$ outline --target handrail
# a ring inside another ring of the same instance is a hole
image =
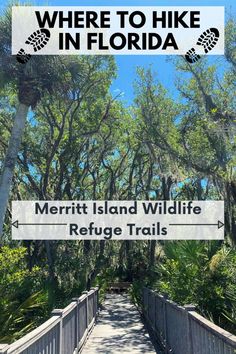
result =
[[[15,352],[20,350],[22,351],[34,343],[40,338],[50,331],[50,330],[60,322],[60,317],[56,316],[53,316],[48,320],[38,327],[26,335],[15,342],[13,343],[8,347],[7,354],[13,353],[15,354]]]
[[[26,350],[35,354],[45,352],[49,354],[57,353],[60,354],[66,353],[71,354],[75,354],[79,352],[84,344],[94,324],[98,309],[98,286],[97,288],[93,288],[87,293],[73,300],[68,306],[63,309],[56,309],[52,311],[52,317],[41,325],[12,344],[0,344],[0,354],[21,354]]]
[[[216,325],[202,316],[196,312],[194,311],[190,311],[189,314],[192,318],[192,319],[196,321],[203,327],[208,331],[222,339],[223,341],[231,346],[236,349],[236,336],[229,332]]]
[[[165,353],[186,354],[214,354],[218,353],[223,354],[231,354],[236,353],[236,336],[226,331],[203,317],[197,313],[193,305],[180,306],[164,297],[149,289],[143,287],[143,312],[146,319],[159,342],[165,349]]]

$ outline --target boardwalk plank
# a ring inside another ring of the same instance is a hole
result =
[[[107,296],[99,315],[97,323],[92,332],[81,354],[92,354],[96,353],[107,354],[124,354],[128,353],[137,354],[145,353],[152,354],[156,353],[149,336],[142,323],[138,311],[130,302],[127,297],[119,294],[111,294]]]

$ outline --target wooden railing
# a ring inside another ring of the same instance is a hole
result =
[[[195,311],[194,306],[189,305],[184,307],[180,306],[164,297],[149,289],[145,288],[143,290],[143,312],[146,319],[152,330],[165,349],[165,353],[182,354],[236,354],[236,336],[222,329],[200,315]]]
[[[10,345],[4,344],[0,344],[0,354],[74,354],[79,353],[84,343],[94,324],[98,308],[98,288],[93,288],[88,292],[84,292],[82,296],[78,298],[74,298],[70,304],[65,309],[57,309],[52,312],[52,317],[34,330],[20,339]]]

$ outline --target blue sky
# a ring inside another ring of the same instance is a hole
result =
[[[140,56],[116,56],[116,60],[118,68],[118,76],[111,88],[114,95],[117,89],[125,93],[123,99],[128,103],[132,102],[133,94],[133,83],[135,76],[137,66],[148,67],[152,64],[153,70],[157,73],[160,80],[173,95],[175,92],[174,84],[175,72],[173,65],[165,60],[168,58],[165,56],[151,56],[144,55]],[[107,0],[49,0],[33,0],[29,2],[35,5],[50,5],[54,6],[58,5],[73,6],[146,6],[195,6],[225,6],[226,10],[226,18],[228,12],[236,16],[236,0],[200,0],[196,1],[178,0],[166,0],[158,1],[150,0],[146,1],[142,0],[113,0],[112,2]],[[1,9],[10,1],[1,0]]]

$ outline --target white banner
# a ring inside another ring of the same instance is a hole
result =
[[[201,7],[197,6],[133,7],[76,7],[38,6],[12,6],[12,54],[24,53],[38,55],[67,55],[71,54],[96,55],[109,55],[113,54],[132,55],[183,55],[194,50],[194,54],[224,54],[224,7],[210,6]]]
[[[160,240],[224,240],[224,201],[14,201],[12,204],[12,235],[14,240],[74,240],[78,239],[91,240],[111,239],[116,240],[145,240],[149,239]]]

